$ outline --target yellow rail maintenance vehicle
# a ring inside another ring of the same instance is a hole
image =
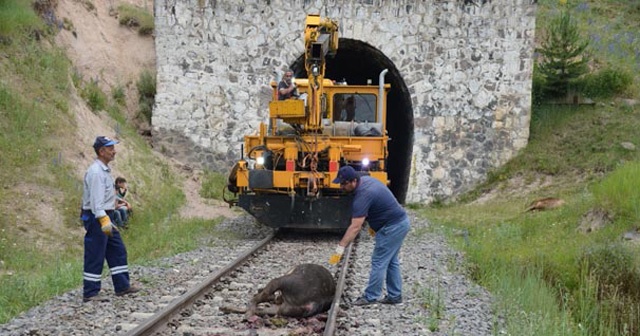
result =
[[[294,80],[299,95],[292,99],[278,100],[278,83],[272,81],[273,99],[269,105],[269,124],[261,123],[258,135],[245,135],[242,157],[234,166],[229,177],[228,189],[236,195],[236,199],[226,200],[232,205],[238,205],[257,219],[261,224],[276,228],[335,230],[346,229],[350,223],[352,197],[341,190],[339,184],[332,183],[340,167],[350,165],[363,174],[370,175],[388,185],[386,162],[388,155],[386,124],[386,97],[391,85],[383,83],[386,69],[379,74],[379,85],[349,85],[324,78],[326,57],[335,55],[338,49],[338,22],[315,15],[307,15],[304,35],[305,43],[305,67],[308,78]]]

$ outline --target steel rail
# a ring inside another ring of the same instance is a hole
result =
[[[198,298],[205,294],[215,282],[234,269],[240,264],[250,257],[253,253],[262,248],[274,238],[278,231],[274,230],[271,234],[257,244],[251,249],[241,255],[232,262],[214,274],[211,275],[197,286],[193,288],[172,302],[158,313],[147,319],[125,335],[134,336],[149,335],[166,327],[165,325],[169,318],[185,307],[189,306]]]
[[[350,243],[347,248],[340,271],[340,275],[337,283],[336,290],[332,305],[329,311],[324,331],[323,336],[333,336],[335,332],[337,315],[341,307],[339,307],[346,280],[346,275],[349,267],[352,249],[354,244]]]

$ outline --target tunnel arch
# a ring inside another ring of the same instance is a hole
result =
[[[362,41],[345,38],[339,38],[339,49],[335,56],[327,59],[326,72],[325,77],[337,80],[345,80],[350,84],[366,84],[369,78],[374,84],[378,82],[379,75],[382,70],[389,69],[385,77],[385,82],[391,84],[387,104],[387,128],[390,139],[389,143],[388,174],[390,181],[389,188],[400,203],[404,203],[406,198],[409,180],[414,134],[413,110],[409,91],[400,73],[391,60],[376,48]],[[302,54],[290,66],[297,78],[306,78],[307,74],[304,65],[304,54]]]

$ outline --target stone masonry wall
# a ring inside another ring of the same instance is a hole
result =
[[[488,171],[505,163],[527,144],[531,109],[530,97],[535,23],[535,5],[529,0],[364,0],[287,0],[155,0],[157,69],[157,95],[152,121],[155,148],[182,161],[226,173],[230,165],[240,157],[240,148],[244,135],[256,132],[261,121],[267,121],[271,89],[268,84],[303,53],[302,32],[306,13],[315,13],[337,20],[341,26],[340,37],[363,41],[379,50],[395,64],[411,95],[414,137],[406,202],[430,202],[437,198],[451,197],[470,189],[485,178]]]

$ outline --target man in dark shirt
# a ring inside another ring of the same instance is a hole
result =
[[[346,99],[345,109],[346,113],[345,121],[353,121],[355,118],[355,113],[356,109],[354,96],[351,96]]]
[[[402,243],[410,228],[409,220],[405,211],[387,187],[376,179],[368,176],[360,176],[351,166],[345,166],[339,169],[336,179],[332,183],[339,183],[344,191],[354,194],[351,223],[336,249],[335,254],[331,256],[329,263],[336,264],[340,260],[346,246],[353,241],[361,230],[366,218],[375,238],[375,246],[372,254],[371,265],[371,271],[368,283],[363,295],[354,302],[355,305],[365,305],[378,302],[388,304],[397,304],[402,302],[402,280],[398,256]],[[378,301],[382,294],[383,285],[386,281],[387,295],[382,300]]]
[[[292,79],[293,73],[291,70],[287,70],[278,85],[278,100],[282,100],[289,99],[293,97],[297,96],[297,88],[295,84]]]

